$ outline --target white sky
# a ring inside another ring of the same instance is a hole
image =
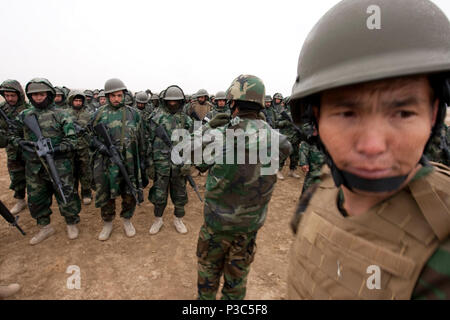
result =
[[[174,0],[170,1],[116,0],[38,0],[0,0],[1,45],[0,50],[0,81],[10,78],[19,80],[23,86],[33,77],[46,77],[56,86],[64,85],[70,88],[103,88],[106,79],[117,77],[122,79],[131,91],[150,89],[158,92],[173,84],[181,86],[187,95],[205,87],[211,95],[227,88],[235,77],[244,73],[256,75],[264,81],[268,95],[279,92],[289,96],[296,76],[298,57],[304,40],[311,29],[324,13],[340,1],[334,0],[298,1],[278,0],[229,0],[225,1],[209,0]],[[450,17],[450,0],[433,0],[445,13]]]

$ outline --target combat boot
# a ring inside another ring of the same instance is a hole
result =
[[[111,221],[104,221],[103,228],[99,235],[98,239],[101,241],[105,241],[108,240],[112,232],[113,226],[113,222]]]
[[[187,233],[187,229],[182,220],[182,218],[175,217],[174,221],[174,225],[177,231],[182,234],[186,234]]]
[[[163,218],[161,217],[156,217],[154,222],[149,231],[150,234],[154,234],[158,233],[163,225]]]
[[[280,180],[284,180],[285,179],[281,172],[279,170],[277,173],[277,178]]]
[[[91,204],[92,200],[90,197],[84,197],[83,199],[83,203],[84,205],[88,205]]]
[[[67,225],[67,230],[68,238],[71,240],[77,239],[79,234],[79,231],[76,225],[74,224],[69,224],[71,225]]]
[[[11,214],[15,215],[17,214],[26,208],[26,204],[27,206],[25,199],[18,199],[17,203],[15,205],[11,210]]]
[[[15,294],[19,291],[21,287],[20,285],[15,283],[16,284],[11,284],[7,286],[0,286],[0,299],[2,299],[6,298]]]
[[[124,217],[123,221],[123,225],[125,233],[127,237],[131,237],[135,236],[136,232],[136,231],[130,219],[125,219]]]
[[[298,179],[301,177],[294,171],[296,170],[290,170],[289,174],[287,175],[290,177],[292,177]]]
[[[30,244],[33,245],[35,245],[39,243],[53,235],[55,232],[54,228],[49,224],[49,225],[44,226],[42,227],[41,225],[40,231],[30,240]]]

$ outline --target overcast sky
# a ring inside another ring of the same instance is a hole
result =
[[[46,77],[56,86],[64,85],[70,88],[103,88],[105,81],[113,76],[122,79],[131,91],[150,90],[158,92],[173,84],[181,86],[186,93],[193,93],[204,87],[212,95],[221,90],[226,90],[235,77],[243,73],[256,75],[264,81],[267,93],[280,92],[289,96],[296,76],[298,57],[304,40],[309,32],[322,15],[339,1],[334,0],[298,1],[279,0],[267,1],[229,0],[225,1],[185,0],[160,1],[124,0],[57,0],[0,0],[1,45],[0,50],[0,81],[10,78],[19,80],[23,86],[33,77]],[[450,0],[433,0],[445,13],[450,17]]]

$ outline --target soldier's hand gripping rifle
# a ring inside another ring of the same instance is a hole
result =
[[[51,142],[50,138],[46,138],[43,136],[37,120],[36,115],[32,114],[25,117],[24,123],[33,133],[37,137],[38,141],[33,143],[34,147],[34,151],[41,160],[45,159],[46,165],[43,161],[44,166],[49,174],[52,181],[57,192],[61,198],[64,204],[68,204],[66,198],[62,189],[62,183],[56,168],[54,160],[53,155],[55,151]]]
[[[162,125],[158,125],[155,131],[157,137],[158,136],[170,149],[171,150],[173,149],[173,145],[171,140],[165,128]],[[197,186],[191,175],[187,175],[186,177],[189,183],[192,187],[196,193],[200,201],[203,202],[203,200],[200,194]],[[153,120],[151,121],[156,125],[157,125]]]
[[[0,215],[12,226],[16,227],[21,233],[21,234],[25,236],[26,234],[20,227],[17,222],[18,219],[14,217],[11,213],[1,201],[0,202]]]
[[[118,167],[121,174],[130,190],[138,205],[143,202],[143,195],[141,190],[136,190],[131,181],[127,171],[123,163],[123,160],[115,145],[114,145],[106,127],[103,123],[95,125],[94,130],[99,137],[101,137],[104,142],[104,146],[108,149],[110,160]]]

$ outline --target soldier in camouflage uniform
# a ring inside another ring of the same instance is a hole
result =
[[[262,164],[259,160],[256,164],[218,163],[209,164],[198,164],[199,168],[204,171],[209,169],[209,174],[207,179],[204,210],[204,223],[200,230],[197,247],[198,267],[198,299],[216,299],[222,273],[224,277],[224,285],[222,291],[222,299],[244,299],[246,292],[246,283],[251,264],[255,256],[257,231],[263,226],[265,221],[269,202],[277,179],[275,175],[278,165],[270,172],[262,174],[263,168],[270,169],[270,164]],[[262,139],[267,139],[269,159],[271,147],[270,143],[272,135],[277,135],[279,139],[279,148],[280,158],[285,158],[291,153],[292,149],[289,142],[285,136],[279,134],[260,118],[259,114],[264,105],[265,87],[263,83],[259,78],[249,75],[241,75],[233,81],[227,92],[227,99],[231,104],[232,119],[226,114],[220,113],[207,124],[200,129],[204,132],[214,127],[217,134],[223,135],[223,140],[226,144],[226,130],[242,130],[246,136],[253,133],[260,133],[253,143],[245,142],[245,157],[248,161],[250,150],[256,151]],[[191,143],[193,155],[198,147],[203,149],[209,147],[210,141],[198,146]],[[234,147],[234,155],[237,149],[235,136],[234,146],[224,146],[223,150]],[[191,136],[192,142],[197,131]]]
[[[149,95],[144,91],[137,93],[135,98],[136,102],[136,108],[141,112],[141,116],[144,121],[149,118],[154,109],[151,103],[149,103],[150,99]]]
[[[295,171],[297,167],[299,159],[299,150],[300,138],[298,132],[294,128],[292,124],[289,120],[282,116],[282,112],[285,111],[290,116],[289,109],[282,105],[283,97],[280,92],[273,95],[272,108],[274,116],[274,120],[275,128],[279,129],[282,134],[287,136],[293,148],[293,152],[290,156],[290,168],[289,177],[300,178],[300,177]],[[282,175],[281,171],[284,166],[285,162],[284,161],[280,163],[280,170],[277,174],[278,179],[284,180],[284,176]]]
[[[175,129],[181,129],[192,131],[193,125],[193,121],[181,110],[185,102],[185,97],[183,91],[177,86],[170,86],[165,90],[163,103],[153,115],[149,128],[149,136],[148,159],[150,159],[149,170],[149,178],[155,180],[149,194],[148,200],[154,204],[154,210],[155,220],[150,229],[150,234],[154,234],[158,233],[163,224],[163,213],[166,207],[169,193],[175,208],[174,213],[175,217],[174,222],[175,227],[178,232],[183,234],[187,233],[187,229],[182,220],[185,215],[185,211],[184,206],[188,203],[188,198],[186,188],[186,175],[190,174],[190,165],[180,166],[173,163],[171,159],[171,150],[163,141],[160,137],[156,136],[155,129],[162,124],[170,138]],[[178,145],[174,141],[173,145]]]
[[[78,229],[76,225],[80,222],[79,214],[81,207],[79,198],[73,187],[73,152],[76,148],[77,140],[75,129],[71,117],[63,110],[55,106],[53,102],[55,95],[55,89],[47,79],[35,78],[27,84],[25,90],[32,107],[21,112],[16,119],[17,127],[12,136],[11,141],[14,146],[24,148],[23,153],[26,164],[26,185],[30,213],[40,227],[40,231],[31,239],[30,244],[36,245],[56,232],[50,224],[52,196],[55,195],[61,215],[64,216],[67,226],[68,239],[76,239],[78,235]],[[44,138],[50,138],[53,149],[53,155],[56,169],[62,182],[62,189],[67,201],[66,205],[55,190],[47,169],[47,163],[32,150],[37,138],[24,123],[24,118],[35,114]]]
[[[86,98],[85,104],[86,104],[88,110],[93,113],[99,108],[93,99],[93,95],[94,95],[92,90],[87,89],[87,90],[84,91],[84,94]]]
[[[98,97],[99,104],[99,108],[107,104],[107,100],[103,89],[101,90],[100,91]]]
[[[442,164],[430,164],[424,157],[425,146],[440,132],[450,100],[450,22],[445,13],[429,0],[344,0],[337,4],[322,17],[307,37],[301,52],[290,104],[294,121],[300,124],[305,117],[317,125],[319,142],[326,155],[327,167],[323,168],[322,182],[305,191],[291,225],[296,233],[289,259],[288,278],[288,299],[367,299],[405,300],[410,299],[450,299],[450,169]],[[368,20],[370,7],[382,8],[381,28]]]
[[[265,98],[265,105],[263,110],[262,108],[262,111],[264,114],[266,118],[266,122],[273,128],[275,128],[275,122],[274,124],[275,114],[272,107],[272,102],[273,100],[271,96],[270,95],[266,95]]]
[[[11,133],[7,123],[1,116],[0,119],[0,148],[6,148],[8,173],[9,172],[11,183],[9,188],[14,191],[14,197],[18,201],[11,210],[11,214],[17,214],[26,207],[25,196],[26,183],[25,174],[25,162],[22,155],[22,150],[9,143],[7,138]],[[20,112],[29,107],[25,101],[25,95],[19,82],[15,80],[5,80],[0,86],[0,95],[5,98],[5,102],[0,107],[12,122]]]
[[[110,137],[122,158],[134,189],[139,193],[142,193],[141,186],[141,161],[144,161],[145,153],[143,134],[143,126],[140,114],[136,109],[125,105],[125,95],[127,89],[124,83],[119,79],[111,79],[105,82],[105,93],[109,102],[92,115],[90,126],[93,130],[97,124],[103,123],[109,131]],[[103,222],[103,228],[98,237],[100,241],[108,240],[112,231],[116,207],[116,198],[122,196],[122,210],[120,215],[123,221],[124,230],[127,237],[133,237],[136,231],[131,221],[136,205],[136,201],[119,170],[118,166],[111,161],[109,152],[102,138],[94,134],[91,144],[93,151],[93,175],[96,187],[95,206],[101,209],[101,215]]]
[[[150,100],[152,105],[155,111],[159,106],[159,100],[160,98],[158,94],[154,93],[151,96]]]
[[[425,152],[425,155],[429,161],[441,163],[447,166],[450,166],[450,142],[448,136],[450,136],[448,128],[444,122],[440,131],[439,135],[434,136],[427,148]]]
[[[213,109],[209,112],[207,113],[204,119],[207,122],[214,118],[217,114],[221,113],[225,113],[229,115],[230,117],[231,113],[231,112],[227,103],[226,97],[226,93],[222,91],[218,91],[216,95],[215,103]]]
[[[85,205],[89,205],[92,200],[91,188],[92,182],[92,169],[91,171],[89,146],[90,136],[88,132],[88,125],[91,117],[91,113],[87,109],[85,105],[85,96],[83,92],[79,91],[72,91],[68,98],[68,107],[67,112],[72,118],[74,123],[78,138],[77,148],[74,152],[74,190],[78,193],[78,185],[81,184],[81,196]]]
[[[308,141],[302,141],[300,145],[299,152],[299,163],[302,170],[306,175],[303,185],[302,190],[302,194],[314,184],[316,183],[320,183],[320,178],[322,174],[321,169],[325,162],[325,157],[322,151],[320,151],[318,145],[317,132],[314,128],[314,132],[312,137],[308,137]],[[307,124],[304,126],[312,126]]]
[[[203,120],[207,113],[211,111],[213,107],[213,105],[208,101],[209,97],[209,96],[208,92],[204,89],[200,89],[195,95],[196,99],[195,101],[191,102],[185,111],[188,116],[193,117],[193,113],[195,110],[195,112],[198,116],[200,120]]]
[[[65,109],[68,107],[67,104],[66,99],[67,97],[63,88],[59,87],[55,87],[55,91],[56,93],[54,101],[55,105],[60,108]]]

